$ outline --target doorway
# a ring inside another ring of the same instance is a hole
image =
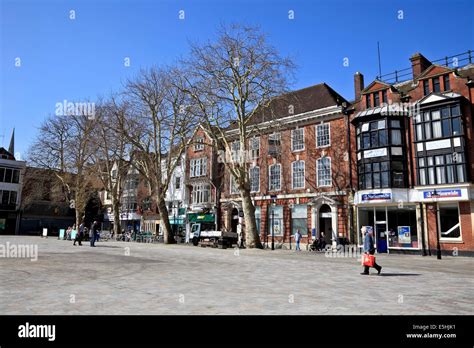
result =
[[[324,232],[324,239],[327,245],[331,245],[332,243],[333,234],[332,225],[332,214],[330,206],[326,204],[323,204],[319,209],[319,235]]]

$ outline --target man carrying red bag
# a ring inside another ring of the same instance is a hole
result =
[[[375,255],[374,257],[375,250],[373,234],[372,230],[368,230],[365,226],[361,228],[361,231],[364,236],[364,253],[362,256],[363,258],[364,272],[361,273],[361,275],[369,275],[369,268],[374,267],[378,271],[378,275],[380,275],[382,267],[378,265],[375,261]]]

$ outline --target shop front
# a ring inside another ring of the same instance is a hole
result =
[[[420,216],[420,212],[416,203],[410,201],[410,190],[396,190],[388,189],[383,192],[367,192],[361,191],[356,194],[357,220],[358,242],[361,247],[363,244],[363,237],[361,232],[362,226],[374,232],[376,248],[378,253],[386,253],[397,250],[411,250],[415,251],[421,249],[421,244],[419,236],[420,229],[418,216]]]
[[[460,184],[456,185],[439,185],[435,187],[417,187],[418,199],[422,204],[424,208],[424,212],[427,222],[428,247],[432,251],[437,248],[437,243],[439,239],[440,249],[452,253],[455,249],[462,252],[471,250],[474,239],[474,230],[473,226],[474,212],[474,192],[469,184]]]

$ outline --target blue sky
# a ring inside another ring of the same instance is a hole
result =
[[[439,1],[403,0],[394,1],[290,0],[267,1],[263,0],[190,0],[186,1],[102,0],[61,1],[57,0],[0,0],[0,146],[7,146],[12,128],[16,128],[16,152],[23,158],[29,145],[38,134],[38,128],[44,118],[55,112],[55,104],[64,100],[86,100],[119,89],[122,82],[136,73],[142,67],[171,62],[188,52],[188,41],[212,39],[219,23],[235,22],[258,25],[269,35],[269,39],[283,54],[292,56],[298,66],[295,90],[324,81],[349,100],[353,98],[353,74],[360,70],[365,76],[366,85],[378,74],[377,53],[377,40],[381,43],[382,74],[410,66],[409,57],[418,50],[432,60],[474,49],[474,29],[472,20],[474,2],[470,0]],[[123,66],[125,57],[130,57],[130,67]],[[69,19],[70,9],[75,11],[76,20]],[[179,19],[179,10],[184,10],[185,20]],[[15,60],[21,58],[21,67],[15,67]],[[290,20],[287,13],[294,10],[294,19]],[[348,58],[349,66],[343,66],[344,58]],[[403,19],[398,19],[399,10],[403,11]]]

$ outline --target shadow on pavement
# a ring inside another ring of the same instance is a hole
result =
[[[378,276],[418,276],[421,274],[411,273],[382,273]]]

